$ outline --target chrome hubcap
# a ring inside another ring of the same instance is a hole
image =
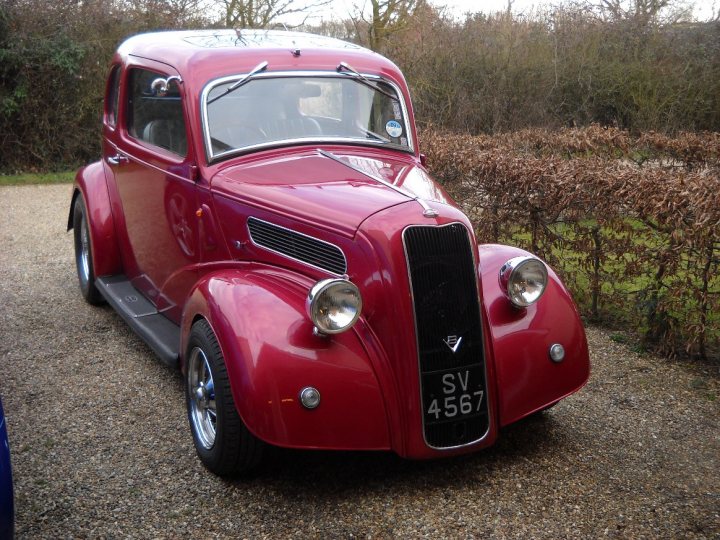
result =
[[[217,423],[217,417],[213,377],[207,357],[201,348],[195,347],[189,357],[187,382],[190,405],[190,418],[193,429],[201,445],[208,450],[212,448],[215,442]]]

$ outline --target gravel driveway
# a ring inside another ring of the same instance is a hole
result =
[[[70,185],[0,188],[0,324],[1,340],[0,391],[7,412],[15,480],[18,537],[289,537],[446,537],[551,538],[580,537],[717,538],[720,534],[720,384],[716,368],[676,363],[633,353],[600,329],[588,329],[594,371],[587,387],[542,416],[504,429],[495,447],[468,457],[430,462],[407,462],[390,454],[277,451],[265,468],[250,480],[224,481],[207,472],[196,458],[186,420],[181,377],[161,364],[109,307],[93,308],[81,301],[74,270],[71,235],[65,232]]]

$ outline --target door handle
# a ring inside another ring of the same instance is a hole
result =
[[[111,165],[115,165],[115,166],[127,163],[129,162],[129,158],[121,153],[117,153],[115,156],[111,156],[107,157],[107,162]]]

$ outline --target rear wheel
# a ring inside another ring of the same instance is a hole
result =
[[[213,331],[205,320],[199,320],[192,327],[189,340],[186,373],[186,398],[188,417],[196,451],[204,465],[214,473],[222,476],[248,472],[259,464],[264,450],[264,443],[251,434],[242,421],[236,409],[222,352]]]
[[[87,302],[94,305],[102,304],[105,301],[95,285],[95,277],[92,255],[92,248],[90,238],[90,231],[87,219],[87,212],[82,193],[78,195],[75,200],[73,208],[73,224],[75,255],[76,265],[81,293]]]

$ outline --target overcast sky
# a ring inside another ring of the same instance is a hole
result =
[[[430,0],[431,4],[438,6],[446,6],[450,14],[459,18],[467,12],[480,12],[491,13],[506,10],[507,0]],[[365,0],[334,0],[327,6],[316,11],[316,20],[324,19],[326,20],[347,18],[351,12],[355,12],[354,6],[360,6],[370,3]],[[563,3],[563,0],[513,0],[513,11],[517,13],[527,12],[535,8],[544,9],[554,4]],[[695,15],[698,19],[703,20],[710,18],[713,12],[713,6],[716,10],[720,8],[720,0],[697,0],[694,2],[695,8]],[[284,22],[294,23],[293,19],[289,19]]]

